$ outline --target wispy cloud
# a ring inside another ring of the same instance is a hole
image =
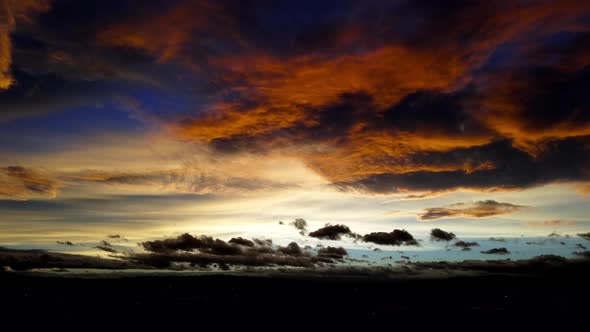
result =
[[[503,203],[492,200],[485,201],[480,201],[472,203],[459,203],[451,205],[447,207],[427,208],[423,213],[418,215],[418,220],[427,221],[445,218],[465,217],[470,218],[481,218],[512,213],[523,210],[525,206],[511,204],[509,203]]]

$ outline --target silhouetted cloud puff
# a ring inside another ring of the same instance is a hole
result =
[[[455,246],[463,248],[465,251],[465,249],[469,249],[474,246],[478,246],[480,245],[476,242],[475,242],[458,241],[453,245]]]
[[[121,237],[121,235],[117,234],[111,234],[107,235],[108,238],[113,239],[120,239]]]
[[[210,248],[214,246],[214,239],[210,237],[206,236],[195,237],[187,233],[185,233],[175,238],[142,242],[141,245],[145,250],[153,252],[168,252],[181,250],[186,251],[191,251],[195,249]]]
[[[436,228],[431,230],[430,235],[430,239],[433,241],[450,241],[456,238],[456,235],[453,233],[444,231],[438,228]]]
[[[318,256],[325,257],[327,257],[337,259],[342,259],[343,257],[348,255],[348,253],[344,248],[340,247],[331,247],[329,246],[325,248],[320,248],[318,251]]]
[[[405,230],[394,229],[392,232],[375,232],[364,235],[361,239],[365,242],[369,242],[381,245],[403,245],[401,244],[410,245],[419,245],[418,243],[410,233]]]
[[[454,246],[456,246],[462,248],[462,251],[470,251],[472,246],[478,246],[480,245],[476,242],[471,242],[459,241],[454,244]]]
[[[454,204],[448,207],[440,208],[427,208],[423,214],[419,215],[419,219],[425,221],[443,218],[462,217],[480,218],[516,212],[521,210],[525,207],[508,203],[502,203],[491,200],[487,200],[485,201],[479,201],[471,204],[459,203]]]
[[[500,254],[498,255],[510,254],[510,252],[505,248],[493,248],[485,251],[481,251],[482,254]]]
[[[61,245],[74,246],[75,244],[73,242],[69,241],[56,241],[57,243]]]
[[[252,241],[241,237],[236,237],[238,238],[233,238],[228,241],[231,244],[235,244],[244,246],[249,247],[254,247],[255,245],[256,244]]]
[[[576,234],[586,240],[590,241],[590,232],[586,233],[582,233]]]
[[[334,240],[340,240],[342,235],[353,237],[357,236],[350,229],[348,226],[339,224],[335,225],[328,225],[315,231],[309,233],[308,236],[317,238],[321,239]]]
[[[289,224],[291,225],[300,231],[300,234],[304,236],[307,231],[307,223],[304,219],[298,218]]]

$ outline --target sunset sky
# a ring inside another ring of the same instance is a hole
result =
[[[417,251],[437,247],[443,260],[446,252],[427,239],[433,227],[454,233],[460,238],[535,238],[554,233],[573,236],[590,231],[590,0],[442,1],[434,0],[350,1],[290,1],[0,0],[0,246],[107,255],[96,246],[109,235],[116,250],[142,250],[136,243],[174,237],[186,232],[227,240],[234,237],[273,239],[276,245],[320,243],[367,251],[376,246],[347,239],[322,241],[306,235],[329,224],[344,224],[357,234],[405,229],[422,242]],[[290,223],[299,217],[307,221],[307,230],[301,234]],[[579,239],[565,244],[572,251]]]

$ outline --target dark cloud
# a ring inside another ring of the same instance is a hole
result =
[[[240,246],[233,244],[229,244],[222,240],[202,235],[203,236],[195,237],[187,233],[185,233],[177,237],[163,240],[158,240],[142,242],[141,245],[145,250],[156,253],[166,253],[180,251],[188,251],[199,250],[199,252],[208,253],[216,255],[238,255],[242,253]]]
[[[526,207],[523,206],[510,204],[511,203],[502,203],[491,200],[479,201],[471,204],[459,203],[448,206],[450,207],[432,208],[425,209],[425,212],[419,215],[419,219],[425,221],[443,218],[464,217],[480,218],[511,213],[519,211]]]
[[[117,234],[110,234],[106,236],[108,237],[106,238],[115,239],[121,239],[121,235]]]
[[[146,265],[158,268],[168,268],[174,266],[178,263],[188,263],[192,265],[207,267],[215,264],[219,265],[268,266],[288,266],[311,267],[334,262],[334,259],[339,259],[343,256],[341,248],[333,248],[314,255],[308,252],[304,252],[298,244],[293,241],[284,247],[280,246],[274,249],[271,240],[254,239],[245,245],[241,244],[248,240],[241,238],[233,238],[228,244],[224,241],[205,236],[193,236],[186,233],[174,238],[161,240],[147,241],[141,244],[149,253],[130,253],[120,258],[128,260],[136,264]]]
[[[203,248],[211,248],[214,244],[215,240],[213,238],[206,236],[195,237],[187,233],[185,233],[175,238],[142,242],[141,245],[145,250],[152,252],[159,253],[177,251],[181,250],[184,251],[190,251]]]
[[[254,247],[255,245],[256,244],[252,241],[241,237],[236,237],[238,238],[233,238],[228,241],[229,242],[227,243],[240,245],[248,247]]]
[[[493,248],[485,251],[481,251],[482,254],[495,254],[499,255],[510,254],[510,252],[505,248]]]
[[[292,226],[298,230],[299,230],[301,235],[305,235],[305,234],[307,231],[307,223],[304,219],[298,218],[289,224]]]
[[[431,241],[450,241],[456,238],[456,235],[453,233],[444,231],[438,228],[434,228],[436,229],[432,229],[430,233],[430,237]]]
[[[582,233],[576,234],[586,240],[589,240],[590,242],[590,232],[588,233]]]
[[[284,254],[294,256],[298,256],[303,254],[302,250],[298,244],[294,242],[290,242],[286,247],[280,247],[279,246],[278,251]]]
[[[405,230],[400,230],[396,229],[391,232],[375,232],[364,235],[361,239],[365,242],[370,242],[381,245],[396,245],[398,246],[403,244],[406,245],[419,245],[418,243],[410,233]]]
[[[110,246],[111,245],[97,245],[99,246],[95,246],[95,248],[111,253],[118,253],[118,251]]]
[[[61,245],[74,246],[75,244],[73,242],[69,241],[56,241],[57,243]]]
[[[272,239],[262,239],[254,238],[253,241],[259,246],[271,246],[273,243]]]
[[[48,252],[41,250],[16,250],[4,248],[0,248],[0,266],[9,266],[15,270],[26,270],[34,268],[85,268],[110,269],[150,268],[150,265],[136,264],[122,260],[106,259],[90,256],[55,253]]]
[[[480,245],[476,242],[469,242],[463,241],[459,241],[455,243],[454,246],[462,248],[463,251],[470,251],[472,246],[478,246]]]
[[[338,224],[336,225],[328,225],[315,231],[309,233],[308,236],[317,238],[321,239],[334,240],[340,240],[341,236],[345,236],[356,237],[355,233],[352,232],[348,226]]]
[[[331,247],[329,246],[325,248],[320,248],[318,251],[318,256],[325,257],[327,257],[335,259],[342,259],[343,257],[348,255],[348,253],[344,248],[340,247]]]
[[[47,175],[37,171],[19,166],[8,166],[6,167],[0,167],[0,197],[5,197],[11,199],[27,199],[33,197],[42,197],[51,198],[55,197],[59,186],[58,182]]]

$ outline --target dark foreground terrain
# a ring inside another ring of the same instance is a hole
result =
[[[220,275],[171,276],[167,275],[113,277],[97,275],[80,276],[19,273],[15,272],[0,274],[0,289],[5,315],[10,311],[31,313],[44,312],[107,312],[157,314],[158,316],[183,317],[180,313],[190,313],[191,317],[224,318],[282,317],[292,319],[321,319],[325,321],[349,319],[387,320],[402,314],[431,313],[466,313],[492,315],[535,313],[535,318],[588,313],[590,270],[588,262],[549,267],[541,265],[499,273],[489,272],[462,275],[450,272],[449,277],[430,277],[426,274],[418,278],[384,277],[378,273],[337,274],[280,274],[272,276]],[[443,271],[444,266],[422,268]]]

